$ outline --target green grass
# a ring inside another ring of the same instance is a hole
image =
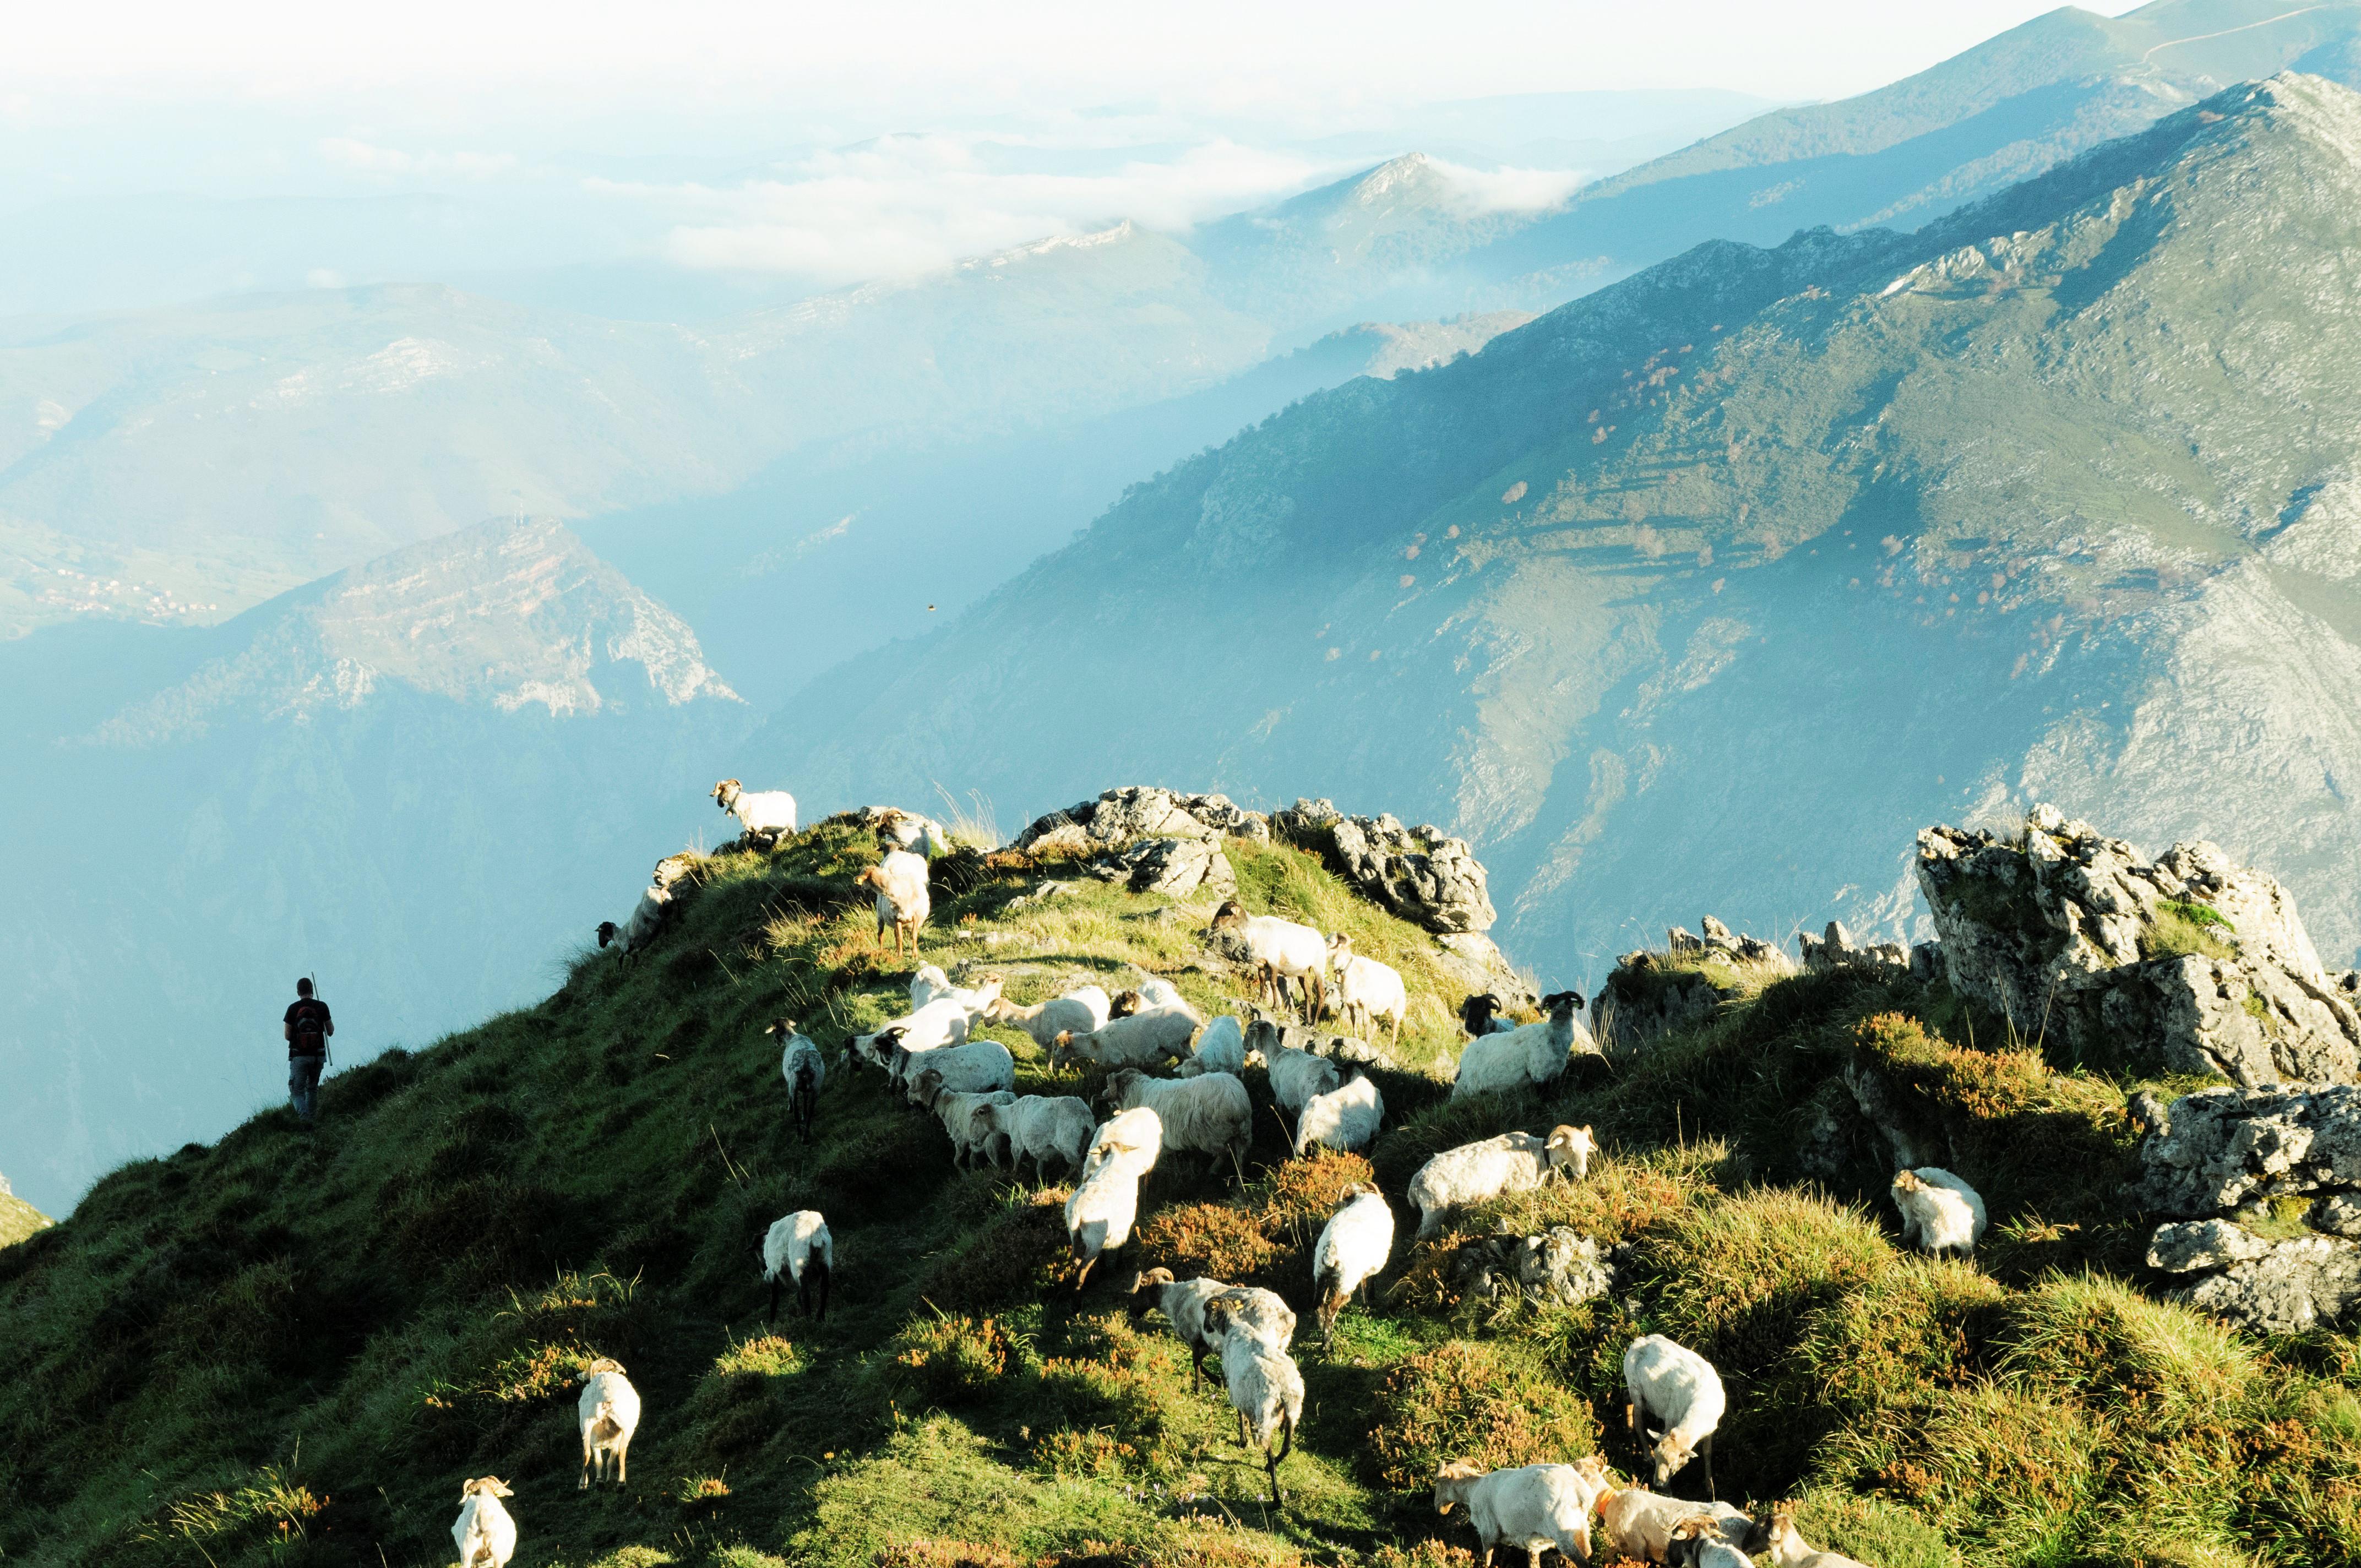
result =
[[[2164,900],[2158,904],[2153,918],[2139,936],[2142,956],[2150,959],[2192,955],[2221,960],[2235,958],[2235,924],[2209,905],[2196,902]]]
[[[1733,1393],[1716,1457],[1723,1497],[1798,1499],[1810,1538],[1876,1563],[2353,1563],[2361,1531],[2361,1342],[2328,1331],[2271,1344],[2245,1340],[2139,1288],[2146,1218],[2125,1209],[2130,1080],[2055,1069],[1935,988],[1827,974],[1766,983],[1619,1069],[1581,1063],[1553,1098],[1448,1102],[1442,1082],[1409,1067],[1380,1071],[1389,1128],[1370,1156],[1289,1162],[1278,1119],[1263,1116],[1243,1189],[1184,1168],[1151,1179],[1134,1250],[1074,1293],[1055,1186],[1038,1194],[950,1165],[940,1134],[862,1070],[834,1068],[809,1147],[783,1121],[768,1018],[789,1011],[828,1048],[903,1008],[907,968],[872,952],[851,876],[868,856],[862,834],[826,823],[772,857],[718,856],[662,939],[632,966],[587,956],[543,1004],[332,1078],[314,1134],[274,1109],[219,1142],[115,1171],[65,1223],[0,1251],[0,1553],[37,1563],[420,1565],[445,1562],[460,1479],[495,1473],[514,1487],[521,1568],[1090,1563],[1444,1564],[1473,1539],[1432,1513],[1423,1479],[1440,1458],[1638,1460],[1617,1409],[1620,1349],[1635,1332],[1668,1332],[1713,1357]],[[1435,1147],[1560,1120],[1595,1126],[1604,1147],[1587,1180],[1496,1201],[1426,1246],[1408,1240],[1327,1348],[1298,1344],[1309,1398],[1277,1511],[1216,1388],[1201,1387],[1158,1319],[1133,1320],[1122,1287],[1136,1266],[1216,1269],[1281,1290],[1310,1326],[1309,1247],[1345,1184],[1374,1175],[1391,1195]],[[1211,1008],[1240,984],[1198,941],[1205,916],[1092,882],[1011,912],[1010,900],[1072,867],[969,861],[926,937],[930,959],[1002,975],[1019,999],[1158,972]],[[1236,846],[1244,899],[1340,929],[1404,970],[1414,998],[1405,1062],[1453,1052],[1452,991],[1426,937],[1356,898],[1309,853]],[[1570,1224],[1618,1250],[1624,1285],[1573,1310],[1455,1299],[1450,1256],[1466,1235]],[[1882,1083],[1903,1125],[1986,1194],[1994,1226],[1973,1266],[1896,1250],[1885,1134],[1854,1107],[1846,1077]],[[627,1492],[577,1493],[571,1374],[598,1354],[621,1360],[648,1400]],[[754,1250],[770,1219],[805,1205],[829,1213],[840,1253],[829,1321],[766,1323]],[[1065,1089],[1022,1035],[994,1029],[1019,1058],[1020,1087]]]
[[[30,1204],[12,1194],[0,1194],[0,1248],[24,1241],[52,1223]]]

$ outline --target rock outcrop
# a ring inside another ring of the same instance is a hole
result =
[[[1717,917],[1708,915],[1701,919],[1702,937],[1677,927],[1668,930],[1666,953],[1643,950],[1622,954],[1591,1006],[1593,1025],[1599,1045],[1611,1055],[1647,1048],[1665,1034],[1704,1022],[1725,1002],[1746,994],[1752,979],[1792,973],[1796,966],[1774,942],[1735,932]]]
[[[2078,1061],[2221,1076],[2250,1088],[2295,1082],[2351,1083],[2361,1079],[2361,1018],[2351,985],[2324,970],[2285,890],[2267,874],[2236,865],[2211,843],[2182,844],[2149,864],[2131,847],[2038,806],[2017,835],[1934,827],[1918,835],[1916,874],[1940,935],[1943,969],[1954,989],[2003,1013],[2024,1037],[2056,1040]]]
[[[2249,1204],[2273,1198],[2361,1191],[2361,1087],[2340,1085],[2303,1092],[2213,1089],[2181,1097],[2170,1105],[2166,1124],[2141,1145],[2143,1200],[2158,1212],[2187,1218],[2231,1213]]]
[[[1920,962],[1912,950],[1898,943],[1859,944],[1841,921],[1830,920],[1820,937],[1799,931],[1795,938],[1805,971],[1814,973],[1847,969],[1873,978],[1895,978],[1916,971]]]
[[[1488,931],[1499,916],[1488,897],[1488,874],[1465,840],[1449,836],[1429,824],[1407,828],[1389,813],[1371,817],[1343,816],[1328,800],[1299,799],[1293,806],[1273,813],[1268,823],[1275,837],[1332,855],[1339,872],[1364,894],[1399,916],[1441,935]]]
[[[1016,839],[1012,848],[1041,855],[1092,856],[1087,869],[1101,880],[1124,882],[1132,891],[1180,899],[1202,894],[1225,898],[1235,891],[1235,872],[1219,845],[1223,837],[1268,838],[1268,828],[1260,814],[1245,811],[1221,795],[1185,795],[1156,786],[1126,786],[1036,819]]]
[[[1598,1242],[1567,1226],[1553,1226],[1540,1234],[1522,1237],[1506,1235],[1480,1238],[1461,1245],[1451,1260],[1453,1280],[1462,1294],[1483,1300],[1515,1295],[1537,1305],[1575,1305],[1608,1294],[1616,1285],[1619,1272],[1613,1258],[1603,1255]]]
[[[2274,1243],[2225,1221],[2161,1225],[2152,1238],[2147,1262],[2152,1267],[2173,1276],[2196,1276],[2178,1292],[2187,1302],[2255,1332],[2288,1333],[2338,1322],[2361,1299],[2361,1244],[2316,1234]]]

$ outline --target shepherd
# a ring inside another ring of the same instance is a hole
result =
[[[296,981],[297,1000],[285,1011],[283,1034],[289,1047],[290,1070],[289,1085],[291,1106],[306,1125],[313,1123],[319,1082],[328,1052],[328,1037],[335,1034],[335,1026],[328,1005],[314,996],[313,981],[308,976]]]

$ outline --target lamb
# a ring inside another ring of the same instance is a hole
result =
[[[1265,1062],[1274,1100],[1283,1110],[1299,1118],[1305,1105],[1316,1095],[1334,1092],[1342,1086],[1341,1075],[1334,1062],[1312,1051],[1287,1047],[1278,1025],[1268,1019],[1257,1019],[1245,1036],[1247,1051],[1260,1055]]]
[[[505,1568],[517,1545],[517,1525],[499,1499],[514,1494],[497,1475],[468,1479],[463,1484],[462,1507],[452,1530],[462,1568]]]
[[[1119,992],[1112,1001],[1110,1016],[1126,1016],[1146,1010],[1163,1008],[1189,1010],[1189,1004],[1176,987],[1163,979],[1151,976],[1142,980],[1137,986]]]
[[[1162,1310],[1175,1336],[1191,1351],[1193,1383],[1202,1374],[1204,1356],[1219,1352],[1220,1341],[1206,1328],[1205,1308],[1215,1299],[1228,1299],[1233,1305],[1229,1332],[1252,1335],[1269,1348],[1282,1353],[1289,1349],[1297,1321],[1294,1313],[1276,1293],[1259,1288],[1233,1286],[1217,1279],[1202,1278],[1176,1282],[1170,1269],[1155,1267],[1136,1276],[1130,1289],[1133,1317],[1141,1318],[1151,1309]]]
[[[1243,1075],[1246,1062],[1242,1026],[1235,1015],[1223,1014],[1208,1022],[1196,1039],[1191,1056],[1178,1068],[1178,1076],[1191,1077],[1212,1072],[1224,1072],[1235,1076]]]
[[[1381,1018],[1391,1021],[1390,1045],[1398,1048],[1400,1030],[1407,1014],[1407,992],[1400,972],[1377,959],[1353,954],[1348,935],[1338,931],[1329,937],[1327,960],[1335,974],[1338,1006],[1346,1025],[1373,1041],[1375,1023]]]
[[[1291,996],[1290,982],[1300,988],[1302,1014],[1308,1018],[1320,1003],[1328,956],[1326,944],[1316,929],[1275,916],[1250,916],[1235,898],[1221,905],[1211,922],[1212,929],[1238,931],[1257,969],[1258,996],[1268,992],[1275,1006],[1286,1008]]]
[[[926,1080],[932,1079],[937,1092],[974,1093],[1014,1089],[1014,1061],[1007,1047],[993,1040],[980,1040],[926,1053],[900,1052],[891,1069],[894,1080],[904,1086],[906,1099],[913,1104],[928,1104]]]
[[[1357,1289],[1383,1269],[1389,1258],[1394,1232],[1394,1218],[1383,1196],[1373,1186],[1357,1182],[1345,1190],[1345,1201],[1320,1233],[1312,1257],[1317,1304],[1316,1318],[1323,1344],[1332,1342],[1334,1321]]]
[[[577,1407],[584,1457],[579,1489],[588,1489],[596,1476],[604,1480],[611,1464],[612,1480],[619,1487],[626,1484],[627,1452],[641,1415],[641,1398],[620,1363],[605,1356],[591,1362],[577,1375],[584,1386]]]
[[[1676,1532],[1692,1520],[1705,1519],[1724,1546],[1741,1548],[1757,1533],[1752,1519],[1729,1504],[1719,1502],[1701,1504],[1634,1487],[1620,1489],[1604,1486],[1591,1506],[1601,1523],[1601,1549],[1654,1563],[1672,1563]],[[1679,1538],[1686,1542],[1702,1539],[1694,1533]]]
[[[952,846],[949,831],[934,820],[895,807],[886,807],[873,818],[880,847],[889,844],[898,849],[912,851],[930,861],[949,852]]]
[[[1487,1472],[1472,1462],[1454,1459],[1438,1467],[1433,1498],[1438,1514],[1447,1515],[1454,1507],[1464,1508],[1478,1537],[1481,1564],[1488,1564],[1497,1547],[1521,1547],[1528,1553],[1529,1568],[1540,1568],[1543,1553],[1553,1547],[1574,1563],[1591,1562],[1590,1513],[1597,1490],[1574,1465],[1543,1464]]]
[[[1408,1185],[1408,1201],[1422,1213],[1417,1235],[1422,1239],[1439,1232],[1449,1211],[1506,1193],[1528,1190],[1540,1185],[1553,1171],[1571,1168],[1576,1179],[1586,1178],[1589,1157],[1595,1146],[1587,1129],[1559,1125],[1544,1140],[1521,1131],[1441,1152],[1422,1165]]]
[[[1544,1021],[1476,1038],[1462,1052],[1451,1097],[1455,1100],[1478,1092],[1498,1091],[1547,1085],[1564,1073],[1572,1049],[1594,1053],[1597,1047],[1573,1016],[1585,1004],[1579,992],[1567,991],[1543,999],[1549,1014]]]
[[[1333,1091],[1312,1097],[1305,1104],[1297,1124],[1293,1152],[1300,1158],[1316,1146],[1350,1153],[1366,1149],[1376,1138],[1384,1113],[1383,1099],[1374,1080],[1356,1070],[1353,1078]]]
[[[1001,997],[984,1014],[985,1021],[1013,1025],[1025,1033],[1042,1049],[1049,1050],[1060,1034],[1088,1035],[1104,1026],[1110,1021],[1110,1000],[1104,989],[1092,984],[1026,1008]]]
[[[1219,1339],[1226,1388],[1238,1420],[1240,1444],[1263,1451],[1274,1508],[1282,1504],[1276,1471],[1291,1451],[1293,1435],[1301,1415],[1305,1391],[1301,1373],[1290,1356],[1249,1332],[1236,1332],[1240,1316],[1236,1303],[1226,1298],[1216,1298],[1206,1305],[1203,1314],[1206,1332]],[[1275,1454],[1269,1445],[1274,1433],[1281,1434],[1281,1445]]]
[[[1936,1256],[1953,1252],[1963,1257],[1971,1255],[1987,1224],[1987,1211],[1980,1195],[1961,1179],[1945,1169],[1932,1166],[1901,1170],[1894,1178],[1890,1190],[1902,1214],[1904,1240]]]
[[[1159,1117],[1162,1148],[1209,1153],[1213,1173],[1221,1174],[1225,1161],[1243,1181],[1243,1160],[1251,1145],[1253,1110],[1244,1082],[1229,1073],[1212,1073],[1183,1080],[1154,1080],[1135,1069],[1122,1069],[1109,1074],[1102,1094],[1111,1111],[1129,1111],[1146,1106]]]
[[[1463,1002],[1459,1013],[1464,1030],[1471,1037],[1508,1033],[1520,1026],[1511,1020],[1496,1015],[1500,1008],[1499,998],[1489,992],[1468,995]]]
[[[916,1085],[917,1102],[939,1120],[952,1145],[955,1166],[964,1168],[972,1166],[974,1157],[981,1154],[998,1168],[1000,1141],[996,1121],[985,1113],[1014,1102],[1014,1091],[1005,1089],[976,1091],[948,1091],[940,1074],[930,1069],[920,1074]]]
[[[771,1224],[761,1247],[764,1279],[771,1286],[767,1321],[774,1323],[783,1280],[791,1278],[796,1287],[799,1311],[818,1323],[825,1321],[833,1266],[833,1237],[821,1212],[807,1210],[788,1214]]]
[[[746,841],[773,846],[783,837],[792,837],[796,831],[796,805],[793,795],[784,791],[745,793],[739,780],[728,779],[716,784],[711,794],[718,807],[740,819]]]
[[[1163,1136],[1161,1119],[1153,1108],[1142,1105],[1119,1113],[1097,1128],[1085,1151],[1082,1177],[1085,1181],[1110,1165],[1123,1166],[1142,1178],[1153,1169],[1160,1157]]]
[[[601,949],[615,944],[619,957],[628,959],[652,943],[665,918],[674,895],[667,887],[653,885],[643,891],[629,919],[620,927],[610,921],[599,923],[597,932],[598,944]]]
[[[1795,1526],[1794,1507],[1791,1503],[1774,1510],[1770,1526],[1767,1551],[1768,1561],[1784,1568],[1867,1568],[1864,1564],[1849,1556],[1810,1547]]]
[[[783,1017],[766,1027],[764,1034],[785,1037],[781,1069],[789,1092],[789,1112],[798,1128],[802,1142],[809,1144],[817,1099],[825,1079],[825,1062],[818,1045],[801,1033],[796,1021]]]
[[[1144,1170],[1128,1159],[1114,1158],[1092,1170],[1066,1201],[1064,1215],[1073,1254],[1081,1262],[1075,1289],[1080,1292],[1098,1258],[1126,1245],[1137,1216],[1138,1186]]]
[[[914,1054],[967,1043],[971,1029],[966,1011],[954,996],[938,996],[915,1011],[887,1024],[871,1035],[854,1036],[849,1047],[853,1055],[890,1071],[896,1048]]]
[[[1650,1418],[1662,1419],[1666,1427],[1652,1451],[1654,1484],[1662,1487],[1694,1460],[1703,1462],[1708,1496],[1713,1496],[1712,1436],[1727,1409],[1726,1394],[1718,1374],[1704,1357],[1662,1335],[1651,1334],[1635,1339],[1623,1354],[1628,1423],[1644,1437]]]
[[[1021,1160],[1028,1157],[1036,1161],[1036,1181],[1047,1181],[1047,1160],[1056,1157],[1069,1171],[1080,1174],[1095,1127],[1089,1104],[1079,1097],[1027,1095],[977,1112],[979,1126],[990,1128],[1009,1149],[1011,1167],[1021,1174]]]
[[[1101,1028],[1085,1033],[1062,1032],[1054,1038],[1049,1058],[1052,1069],[1060,1069],[1082,1058],[1111,1068],[1145,1068],[1186,1058],[1199,1020],[1187,1009],[1152,1009],[1119,1018],[1112,1018]]]
[[[855,878],[857,883],[874,889],[873,904],[877,923],[872,944],[890,927],[894,934],[895,952],[899,956],[906,934],[913,957],[918,952],[918,931],[930,913],[928,862],[917,855],[899,850],[887,852],[877,865],[867,868]]]

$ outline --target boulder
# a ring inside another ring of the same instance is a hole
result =
[[[2256,1333],[2290,1333],[2341,1321],[2361,1296],[2361,1245],[2321,1235],[2271,1245],[2262,1255],[2201,1277],[2182,1294],[2185,1301]]]
[[[1475,932],[1440,934],[1437,938],[1436,963],[1468,994],[1492,994],[1505,1012],[1538,1010],[1539,994],[1511,965],[1488,936]]]
[[[2191,1218],[2230,1213],[2250,1203],[2277,1197],[2361,1190],[2361,1087],[2340,1084],[2301,1092],[2218,1088],[2184,1096],[2171,1103],[2166,1126],[2143,1140],[2141,1195],[2147,1206],[2161,1213]]]
[[[1598,1042],[1610,1055],[1647,1048],[1665,1034],[1706,1021],[1724,1002],[1746,993],[1736,970],[1789,974],[1796,967],[1774,943],[1735,932],[1709,915],[1702,920],[1703,937],[1676,927],[1667,932],[1667,952],[1637,951],[1621,955],[1592,1003],[1592,1024]]]
[[[1012,847],[1039,855],[1057,853],[1074,855],[1126,846],[1144,839],[1210,839],[1225,835],[1250,838],[1268,838],[1268,820],[1259,814],[1241,809],[1223,795],[1184,795],[1157,786],[1126,786],[1104,792],[1097,797],[1038,817],[1018,835]]]
[[[1512,1293],[1538,1305],[1571,1306],[1609,1294],[1617,1282],[1618,1269],[1595,1241],[1566,1226],[1553,1226],[1540,1234],[1522,1237],[1505,1235],[1481,1238],[1461,1245],[1452,1259],[1453,1280],[1464,1294],[1481,1299],[1495,1299]]]
[[[1701,936],[1690,934],[1685,927],[1674,927],[1667,931],[1667,950],[1675,957],[1719,956],[1737,962],[1765,966],[1783,971],[1792,971],[1795,967],[1776,944],[1750,935],[1735,933],[1715,916],[1708,915],[1701,918]]]
[[[2271,1244],[2234,1223],[2220,1220],[2166,1223],[2158,1227],[2152,1235],[2146,1260],[2149,1267],[2167,1273],[2184,1274],[2219,1269],[2265,1255],[2271,1248]]]
[[[1389,813],[1374,817],[1345,817],[1327,800],[1299,799],[1294,806],[1271,815],[1269,830],[1280,839],[1332,854],[1338,872],[1366,896],[1405,919],[1439,934],[1487,931],[1498,918],[1488,896],[1487,872],[1465,841],[1427,824],[1407,828]]]
[[[1162,837],[1137,844],[1120,858],[1128,870],[1126,880],[1130,892],[1159,894],[1175,900],[1187,898],[1202,891],[1224,899],[1235,893],[1236,883],[1234,869],[1213,837]]]
[[[1896,979],[1917,972],[1918,965],[1912,951],[1900,943],[1859,943],[1841,921],[1830,920],[1820,938],[1800,930],[1795,937],[1805,972],[1817,973],[1843,970],[1879,979]]]
[[[2077,1061],[2226,1077],[2246,1087],[2361,1081],[2361,1014],[2355,992],[2323,970],[2286,891],[2265,873],[2238,866],[2211,843],[2182,844],[2150,864],[2135,849],[2042,805],[2020,831],[2004,836],[1936,826],[1917,836],[1916,873],[1941,939],[1941,964],[1953,989],[2004,1014],[2023,1037],[2056,1040]]]

